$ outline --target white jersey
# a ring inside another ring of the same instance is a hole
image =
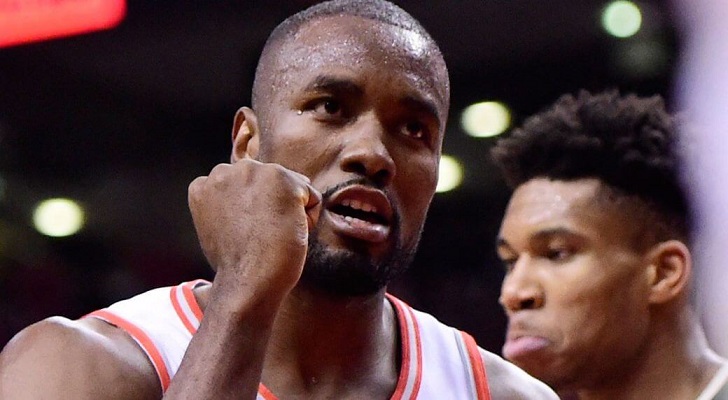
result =
[[[465,333],[443,324],[430,315],[415,310],[402,301],[388,294],[387,297],[396,312],[399,324],[402,360],[399,378],[392,400],[457,399],[490,399],[485,366],[478,347],[472,337]],[[170,287],[154,289],[87,315],[107,322],[126,331],[144,351],[156,370],[163,392],[167,389],[181,362],[187,348],[201,321],[203,314],[192,291],[194,287],[210,283],[203,280],[197,280]],[[278,398],[261,383],[258,392],[257,400],[273,400]]]

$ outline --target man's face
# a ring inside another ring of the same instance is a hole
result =
[[[529,181],[517,188],[508,205],[499,234],[497,250],[506,267],[500,301],[509,319],[507,338],[503,350],[504,356],[531,374],[558,389],[582,389],[597,386],[617,377],[639,352],[648,330],[649,284],[646,254],[637,250],[633,242],[636,222],[629,219],[626,214],[598,194],[601,183],[595,179],[562,181],[540,178]]]
[[[281,44],[272,69],[271,94],[260,122],[261,132],[259,160],[277,163],[308,176],[313,186],[324,194],[323,210],[316,228],[311,234],[308,259],[302,280],[345,294],[363,294],[377,291],[397,272],[405,268],[415,250],[437,181],[439,159],[448,105],[447,73],[444,64],[428,42],[418,34],[378,22],[351,16],[319,18],[304,25],[295,36]]]

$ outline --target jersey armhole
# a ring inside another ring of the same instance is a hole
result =
[[[122,330],[132,337],[145,353],[152,364],[160,381],[162,392],[166,391],[170,383],[170,376],[163,358],[158,348],[144,331],[134,324],[114,314],[107,310],[97,310],[81,318],[95,318],[101,320]]]
[[[465,345],[472,370],[477,398],[483,400],[490,400],[490,393],[485,365],[483,358],[480,353],[479,349],[473,337],[466,333],[461,331],[460,333]]]

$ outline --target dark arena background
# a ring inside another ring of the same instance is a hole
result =
[[[207,1],[172,0],[128,0],[122,21],[108,30],[0,47],[0,347],[24,326],[54,314],[75,318],[112,302],[156,286],[173,284],[197,277],[213,277],[199,249],[187,207],[187,184],[197,176],[206,174],[215,164],[228,161],[231,120],[237,108],[248,103],[255,63],[267,35],[281,19],[315,2],[287,0]],[[494,240],[509,192],[490,163],[487,153],[498,137],[470,137],[461,123],[463,111],[472,104],[485,101],[498,102],[510,110],[510,128],[556,99],[561,93],[615,88],[644,95],[661,94],[670,99],[681,38],[669,6],[659,1],[623,2],[611,34],[607,28],[610,0],[404,0],[395,2],[418,18],[440,44],[451,73],[452,104],[443,151],[462,165],[462,183],[451,191],[436,194],[413,267],[390,287],[391,292],[445,322],[472,333],[484,347],[500,354],[506,320],[497,302],[503,272],[494,254]],[[82,207],[85,219],[80,231],[66,237],[41,234],[33,218],[40,202],[50,198],[70,198]],[[627,29],[636,16],[639,30],[621,39],[619,29]],[[1,14],[23,1],[0,2]]]

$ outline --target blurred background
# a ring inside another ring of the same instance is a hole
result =
[[[29,43],[8,43],[0,48],[0,347],[24,326],[53,314],[74,318],[149,288],[212,275],[200,251],[186,205],[187,183],[229,158],[230,129],[236,108],[248,104],[255,63],[268,33],[285,17],[317,1],[290,0],[206,1],[176,0],[128,0],[109,29]],[[488,150],[500,136],[565,93],[615,88],[644,95],[671,96],[680,39],[669,5],[660,1],[554,0],[405,0],[394,1],[420,20],[439,43],[451,72],[452,104],[444,148],[440,187],[431,208],[419,253],[412,268],[391,286],[391,291],[414,306],[473,334],[483,347],[500,354],[506,320],[496,301],[503,273],[494,253],[494,241],[509,192],[488,160]],[[0,2],[0,38],[8,35],[8,18],[24,1]],[[49,199],[66,199],[72,202],[42,203]],[[25,2],[36,5],[63,2]]]

